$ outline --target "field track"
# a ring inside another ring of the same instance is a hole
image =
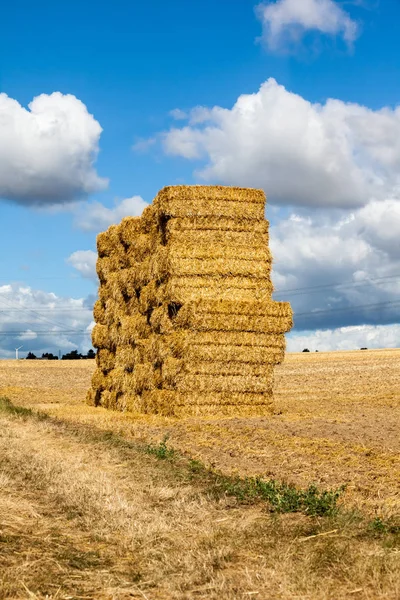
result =
[[[288,354],[283,365],[276,369],[275,415],[261,418],[196,418],[178,419],[117,413],[83,404],[95,361],[0,361],[0,393],[15,405],[31,409],[19,417],[7,412],[0,414],[0,561],[5,576],[0,577],[0,599],[75,599],[123,600],[140,597],[148,600],[221,599],[343,600],[350,598],[369,600],[400,600],[400,542],[398,529],[382,536],[379,523],[398,518],[400,510],[400,350]],[[190,483],[168,463],[115,444],[104,432],[111,432],[129,443],[157,444],[168,434],[168,446],[228,474],[257,475],[291,483],[303,489],[313,482],[321,489],[347,486],[341,501],[347,516],[311,519],[299,513],[272,517],[261,505],[237,505],[231,497],[216,501],[200,484]],[[36,411],[45,412],[50,418],[37,420]],[[378,519],[377,531],[368,529]]]

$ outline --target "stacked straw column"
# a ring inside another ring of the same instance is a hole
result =
[[[213,186],[175,186],[164,188],[144,211],[142,217],[128,217],[97,237],[98,256],[97,269],[100,282],[99,297],[94,308],[93,344],[97,349],[97,366],[88,395],[88,403],[110,408],[175,416],[194,415],[267,415],[272,407],[273,367],[284,359],[285,334],[292,326],[292,312],[289,304],[272,301],[271,267],[272,259],[269,248],[268,223],[264,218],[265,194],[259,190]]]

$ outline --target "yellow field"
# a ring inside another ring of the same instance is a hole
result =
[[[121,414],[83,404],[95,362],[0,361],[0,394],[15,404],[44,412],[53,418],[38,421],[28,416],[0,415],[0,559],[5,575],[0,583],[0,598],[145,598],[149,600],[169,598],[316,598],[400,599],[400,554],[398,530],[380,536],[379,523],[390,522],[400,514],[400,349],[350,352],[288,354],[283,365],[276,368],[275,415],[263,418],[189,418],[182,420],[152,416]],[[198,484],[189,482],[168,463],[109,443],[103,431],[112,431],[124,440],[158,443],[168,434],[168,445],[225,473],[287,481],[303,488],[314,482],[320,489],[347,486],[340,504],[347,515],[336,519],[308,517],[299,513],[272,517],[262,504],[240,504],[230,497],[216,499]],[[379,525],[369,532],[366,523],[375,521]]]

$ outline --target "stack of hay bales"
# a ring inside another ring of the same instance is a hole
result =
[[[285,342],[284,335],[292,326],[292,312],[289,304],[272,301],[271,264],[267,222],[264,217],[265,195],[259,190],[213,186],[178,186],[164,188],[140,217],[129,217],[97,237],[98,255],[97,270],[100,281],[99,298],[94,309],[93,345],[98,348],[96,369],[88,396],[89,403],[117,409],[176,415],[257,415],[269,413],[272,403],[273,369],[284,358]]]

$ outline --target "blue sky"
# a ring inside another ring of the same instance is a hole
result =
[[[52,296],[56,298],[52,314],[69,329],[83,330],[90,324],[90,306],[97,289],[92,267],[96,233],[121,216],[139,211],[145,202],[149,202],[164,185],[202,182],[262,186],[267,193],[272,245],[276,259],[275,285],[283,293],[275,297],[291,300],[300,317],[290,338],[291,350],[306,344],[323,349],[359,346],[367,336],[371,346],[400,345],[396,300],[400,278],[400,252],[394,227],[400,223],[398,167],[400,163],[400,148],[397,144],[400,118],[395,109],[400,99],[399,2],[388,1],[279,0],[259,4],[244,0],[145,2],[27,2],[23,0],[3,6],[0,42],[0,91],[11,100],[0,105],[0,203],[2,230],[0,257],[0,353],[7,357],[20,340],[37,351],[53,348],[53,339],[28,332],[47,330],[50,323],[36,314],[49,315]],[[57,107],[57,123],[47,146],[43,146],[28,106],[35,97],[58,92],[64,97],[40,104],[40,114],[51,120]],[[67,334],[61,345],[63,351],[89,341]],[[200,106],[208,110],[201,118],[193,110]],[[283,290],[307,288],[291,296]],[[174,109],[180,109],[182,120],[170,115]],[[102,205],[112,210],[99,216]],[[313,310],[326,311],[317,316],[309,316]],[[23,334],[1,336],[6,330]],[[81,182],[74,188],[70,182],[76,178]],[[355,307],[377,304],[377,309]],[[134,197],[124,208],[119,203]]]

